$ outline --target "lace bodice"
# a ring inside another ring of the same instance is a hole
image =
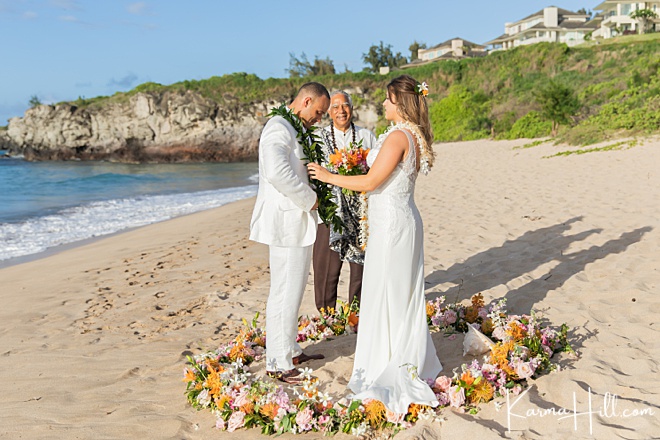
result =
[[[416,167],[416,150],[412,135],[406,130],[400,130],[407,135],[409,143],[409,152],[397,166],[388,179],[370,194],[370,198],[380,194],[400,197],[407,195],[413,197],[415,181],[418,173]],[[396,130],[390,132],[382,135],[378,139],[375,147],[369,153],[367,159],[367,164],[371,167],[375,161],[378,154],[385,140],[389,134]]]

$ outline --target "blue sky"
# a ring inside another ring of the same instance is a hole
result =
[[[262,78],[285,77],[291,52],[299,56],[304,52],[309,59],[330,57],[338,71],[363,69],[362,54],[381,40],[409,57],[408,47],[415,40],[431,46],[454,37],[461,37],[476,43],[483,43],[503,33],[505,22],[516,21],[547,6],[552,5],[575,11],[583,7],[591,10],[599,1],[479,0],[394,1],[390,0],[347,1],[239,0],[0,0],[0,38],[3,44],[0,53],[0,125],[5,125],[8,118],[23,115],[31,96],[36,95],[44,103],[87,98],[129,90],[146,81],[169,84],[187,79],[200,79],[236,72],[254,73]]]

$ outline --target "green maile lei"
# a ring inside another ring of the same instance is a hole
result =
[[[297,140],[302,146],[303,152],[305,156],[304,160],[308,162],[313,162],[322,165],[325,160],[320,140],[314,133],[316,127],[311,127],[305,130],[302,122],[298,116],[294,114],[290,108],[284,104],[278,107],[274,107],[267,116],[280,116],[290,123],[297,132]],[[329,185],[318,180],[309,178],[309,181],[317,196],[318,200],[318,212],[319,216],[325,225],[332,228],[339,233],[342,233],[344,225],[341,219],[337,214],[337,206],[333,199],[333,195]]]

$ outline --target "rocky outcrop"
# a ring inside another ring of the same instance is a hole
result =
[[[241,104],[235,101],[220,105],[193,92],[189,91],[183,94],[174,92],[156,93],[139,93],[120,100],[78,107],[71,104],[41,105],[26,111],[24,117],[11,119],[6,131],[0,131],[0,149],[7,149],[10,155],[22,155],[28,160],[107,160],[127,162],[241,161],[257,159],[259,135],[271,108],[279,103],[275,101]],[[373,128],[378,118],[375,106],[364,106],[360,111],[364,118],[356,123]]]

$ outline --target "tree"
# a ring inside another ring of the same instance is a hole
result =
[[[290,78],[313,76],[335,74],[336,72],[333,62],[328,56],[324,59],[319,59],[316,55],[313,64],[309,61],[304,51],[298,59],[294,53],[290,53],[290,62],[288,71]]]
[[[642,34],[646,33],[649,29],[649,25],[652,20],[658,17],[658,16],[653,10],[649,9],[638,9],[630,13],[630,17],[638,21],[639,23],[639,29],[638,33]]]
[[[577,10],[577,14],[587,15],[589,20],[592,16],[592,11],[585,8],[580,8],[582,9]]]
[[[425,43],[420,43],[415,40],[409,47],[410,53],[411,53],[410,58],[410,62],[414,61],[414,60],[418,59],[418,51],[421,49],[426,49],[427,47]]]
[[[373,45],[370,47],[368,52],[363,54],[362,58],[365,63],[370,65],[372,67],[365,69],[375,73],[378,73],[381,67],[388,67],[393,68],[407,63],[407,58],[398,51],[395,55],[392,51],[392,46],[390,45],[385,46],[382,40],[379,45]]]
[[[571,117],[575,115],[580,108],[580,104],[575,91],[571,88],[551,79],[547,84],[535,93],[536,101],[541,107],[541,115],[547,120],[552,121],[552,136],[556,136],[560,125],[565,125],[571,123]]]
[[[42,105],[42,103],[38,97],[37,95],[33,95],[30,97],[29,104],[31,108],[33,108],[37,106]]]

